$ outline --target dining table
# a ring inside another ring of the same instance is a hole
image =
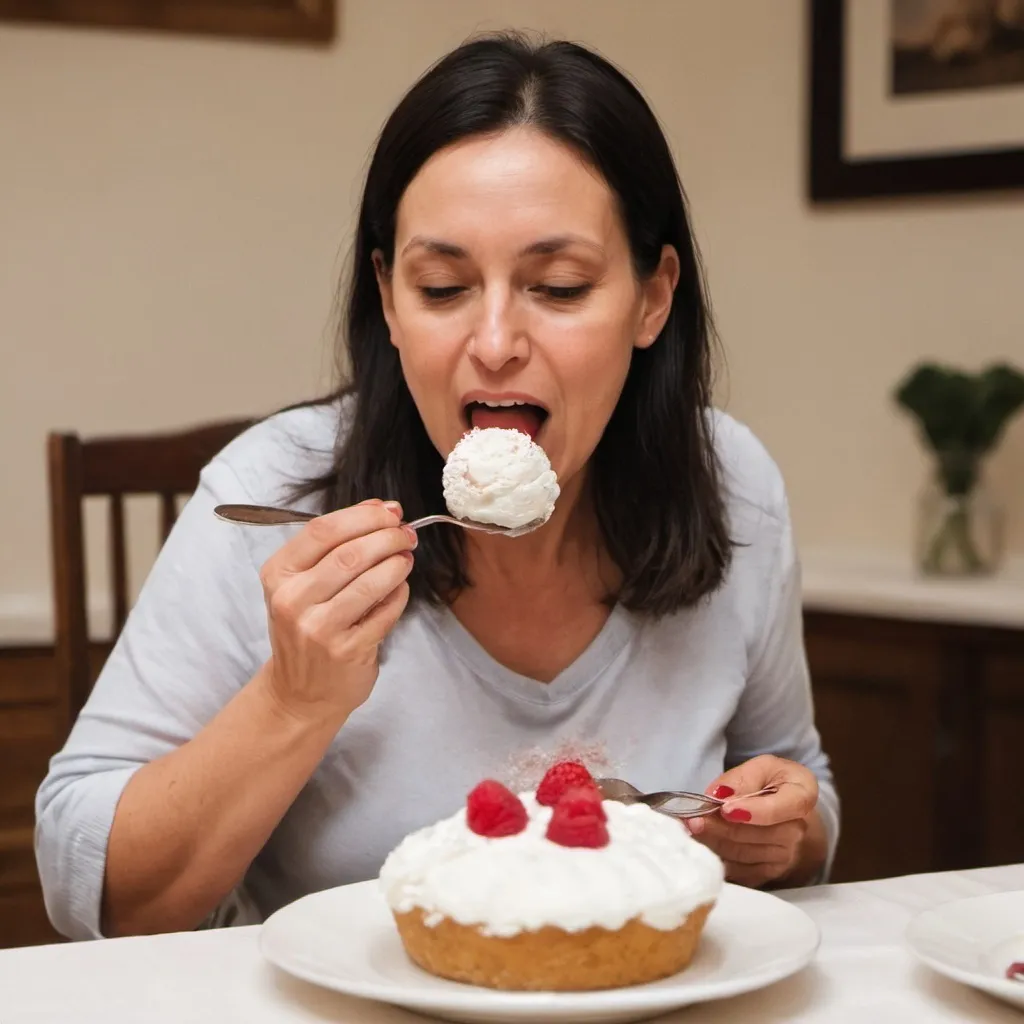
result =
[[[259,925],[150,936],[109,939],[0,950],[0,1024],[368,1024],[422,1024],[426,1018],[395,1007],[358,1000],[294,979],[263,960],[258,945]],[[736,997],[695,1005],[657,1018],[665,1024],[729,1024],[792,1022],[803,1024],[937,1024],[941,1022],[1024,1023],[1022,1012],[970,987],[948,979],[916,961],[904,942],[906,927],[918,912],[960,898],[1024,890],[1024,864],[781,890],[775,895],[803,909],[819,926],[822,941],[812,963],[794,975],[768,987]]]

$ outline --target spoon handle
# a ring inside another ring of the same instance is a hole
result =
[[[219,518],[240,525],[274,526],[303,524],[317,517],[317,514],[291,509],[268,506],[240,504],[223,504],[215,507],[214,512]],[[440,523],[448,523],[467,529],[489,532],[505,532],[503,528],[485,525],[440,514],[426,516],[404,524],[413,530]]]
[[[223,520],[240,525],[269,526],[298,525],[317,518],[319,514],[269,506],[241,504],[222,504],[214,508],[214,514]],[[543,522],[538,520],[520,527],[512,528],[458,519],[447,515],[433,514],[403,524],[414,530],[427,526],[442,523],[451,524],[469,530],[474,530],[489,534],[515,537],[530,532]]]
[[[300,524],[317,518],[316,514],[296,510],[257,505],[235,504],[222,504],[214,508],[214,514],[224,520],[241,525],[274,526]]]

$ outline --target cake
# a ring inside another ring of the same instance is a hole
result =
[[[515,794],[493,779],[475,786],[460,812],[405,837],[388,856],[380,872],[380,884],[408,957],[423,969],[444,978],[504,990],[580,991],[643,984],[674,974],[689,966],[725,878],[719,856],[693,839],[681,823],[644,805],[604,801],[583,765],[565,761],[549,770],[536,790]]]
[[[512,528],[521,527],[534,522],[546,522],[552,513],[559,494],[557,478],[543,449],[528,435],[514,428],[474,428],[464,435],[449,455],[442,473],[444,499],[451,515],[457,518]]]

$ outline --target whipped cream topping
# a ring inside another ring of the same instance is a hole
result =
[[[386,859],[378,880],[390,908],[400,914],[420,907],[432,927],[446,917],[464,925],[477,926],[483,934],[505,937],[551,925],[573,933],[596,926],[616,931],[634,918],[665,932],[680,926],[693,910],[716,899],[724,882],[724,866],[716,854],[694,840],[681,823],[640,804],[628,805],[604,800],[610,844],[600,849],[562,847],[544,837],[553,810],[537,804],[532,793],[519,794],[530,816],[526,829],[517,835],[494,839],[477,835],[467,827],[465,810],[407,836]]]
[[[557,478],[543,449],[528,436],[518,430],[492,427],[471,429],[458,443],[448,457],[442,476],[444,498],[451,516],[509,527],[520,527],[536,520],[546,521],[552,513],[559,494]]]

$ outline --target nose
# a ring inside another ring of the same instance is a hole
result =
[[[468,353],[490,371],[498,371],[511,361],[527,358],[529,350],[528,338],[518,322],[511,293],[507,290],[495,287],[485,291],[480,308],[480,314],[468,343]]]

